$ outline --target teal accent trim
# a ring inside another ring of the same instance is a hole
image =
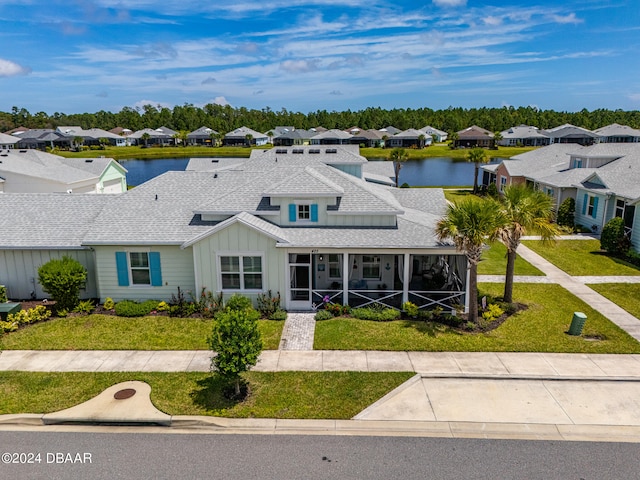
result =
[[[587,211],[588,199],[588,194],[585,193],[583,197],[582,214],[585,215]]]
[[[311,204],[310,213],[312,222],[318,222],[318,205],[316,204]]]
[[[149,260],[151,283],[152,286],[162,286],[162,278],[160,258],[160,252],[149,252]]]
[[[127,257],[127,253],[122,251],[115,252],[116,260],[117,274],[118,282],[118,286],[129,286],[129,277]]]
[[[289,221],[292,222],[296,222],[297,218],[297,208],[295,204],[289,204]]]
[[[592,214],[592,218],[594,218],[595,219],[597,215],[598,202],[599,198],[598,197],[594,197],[594,201]]]

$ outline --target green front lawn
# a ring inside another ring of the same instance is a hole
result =
[[[5,335],[0,340],[0,347],[4,349],[21,350],[208,350],[207,339],[211,332],[213,320],[189,318],[172,318],[164,316],[154,316],[130,318],[95,314],[81,317],[53,318],[45,322],[30,325]],[[278,349],[284,321],[259,320],[259,328],[263,339],[264,349]]]
[[[588,284],[590,288],[604,296],[640,320],[640,284],[614,284],[608,283],[606,284]]]
[[[489,249],[485,250],[482,255],[482,260],[478,266],[478,274],[483,275],[505,275],[507,259],[506,256],[506,247],[501,243],[496,241],[491,244]],[[544,276],[544,273],[539,270],[535,267],[519,256],[516,257],[514,274],[520,276]]]
[[[447,145],[438,144],[420,149],[415,149],[407,148],[406,151],[410,159],[415,159],[439,157],[447,157],[459,159],[466,159],[469,153],[469,149],[452,149]],[[488,158],[509,158],[515,155],[521,154],[534,149],[533,147],[499,147],[498,149],[492,150],[486,150]],[[389,158],[392,148],[360,148],[360,154],[368,158]]]
[[[619,259],[609,256],[600,250],[600,242],[596,240],[559,240],[555,242],[545,244],[540,241],[526,240],[522,243],[570,275],[575,276],[605,276],[610,275],[633,276],[640,275],[640,269]]]
[[[79,404],[95,396],[110,386],[124,381],[137,380],[148,383],[151,387],[151,400],[158,409],[170,415],[211,415],[240,418],[349,419],[415,374],[408,372],[389,372],[379,373],[357,372],[290,372],[272,373],[248,372],[243,376],[250,382],[251,396],[243,403],[233,403],[222,396],[222,382],[215,375],[199,372],[161,373],[114,372],[98,373],[76,372],[63,373],[51,372],[13,372],[0,372],[0,383],[3,387],[0,414],[29,413],[50,413]]]
[[[565,289],[556,284],[515,284],[514,289],[515,301],[529,305],[527,309],[514,315],[493,331],[482,334],[470,334],[457,331],[437,323],[414,321],[377,322],[340,318],[316,323],[314,348],[320,350],[454,351],[487,351],[593,353],[640,353],[640,343]],[[584,337],[566,335],[574,311],[584,312],[588,318],[583,332]],[[481,294],[501,296],[503,284],[481,284]]]

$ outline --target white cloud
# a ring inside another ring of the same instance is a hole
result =
[[[465,6],[467,2],[467,0],[433,0],[433,4],[439,7],[454,7]]]
[[[214,98],[211,103],[224,106],[225,105],[230,105],[230,104],[224,96],[218,96]]]
[[[488,16],[484,18],[483,17],[483,22],[487,25],[493,26],[497,26],[502,24],[502,18],[494,16]]]
[[[22,66],[14,62],[0,58],[0,77],[10,77],[20,75],[25,75],[31,73],[31,68]]]
[[[633,94],[629,94],[628,97],[631,100],[635,102],[640,102],[640,93],[635,93]]]
[[[571,13],[567,15],[552,15],[551,17],[556,23],[565,24],[578,24],[583,22],[583,20],[578,18],[577,18],[575,13]]]
[[[305,73],[317,70],[318,66],[316,60],[285,60],[280,63],[280,68],[285,71],[291,73]]]

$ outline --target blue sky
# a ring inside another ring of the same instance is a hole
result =
[[[368,107],[397,108],[497,107],[508,105],[571,111],[602,108],[632,110],[640,109],[640,11],[635,0],[529,0],[525,1],[425,0],[268,0],[256,1],[234,0],[197,1],[189,0],[0,0],[0,111],[10,111],[14,105],[34,113],[118,111],[126,106],[222,103],[238,107],[308,112],[318,110],[357,110]]]

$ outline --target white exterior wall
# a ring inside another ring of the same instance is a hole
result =
[[[640,253],[640,203],[635,203],[635,211],[633,225],[633,229],[631,233],[631,239],[632,247],[635,251]]]
[[[9,298],[13,300],[30,299],[33,291],[37,299],[50,298],[43,290],[38,281],[38,268],[52,259],[59,259],[66,255],[79,261],[87,270],[87,279],[85,289],[81,290],[80,297],[84,299],[97,297],[96,272],[93,251],[88,250],[0,250],[0,284],[7,286]]]
[[[103,173],[99,180],[97,187],[97,193],[122,193],[127,191],[126,174],[112,163],[111,163]]]
[[[286,284],[285,280],[286,252],[282,249],[276,248],[276,240],[242,224],[235,223],[193,245],[193,254],[196,265],[196,284],[198,291],[204,287],[209,291],[216,292],[221,291],[218,263],[218,255],[263,255],[262,269],[263,279],[263,291],[271,290],[274,295],[279,291],[284,299]],[[255,299],[260,292],[252,291],[223,291],[226,299],[234,293],[238,293]]]
[[[17,174],[9,172],[3,172],[4,184],[4,192],[9,193],[65,193],[70,189],[75,193],[94,193],[96,190],[96,185],[94,181],[83,182],[74,184],[65,184],[44,179]]]
[[[597,233],[601,233],[602,228],[604,224],[604,217],[607,206],[607,197],[591,193],[578,189],[576,195],[575,223],[590,229],[593,225],[597,225]],[[589,196],[594,196],[598,198],[598,204],[595,218],[589,215],[588,214],[588,205],[583,215],[584,196],[586,192]]]
[[[99,296],[102,303],[108,296],[117,302],[124,299],[139,300],[152,299],[169,301],[172,294],[176,295],[178,286],[184,292],[192,291],[197,296],[194,273],[193,254],[191,248],[182,249],[177,246],[95,246]],[[115,251],[135,252],[159,252],[163,286],[141,286],[137,285],[119,286],[118,281]]]

